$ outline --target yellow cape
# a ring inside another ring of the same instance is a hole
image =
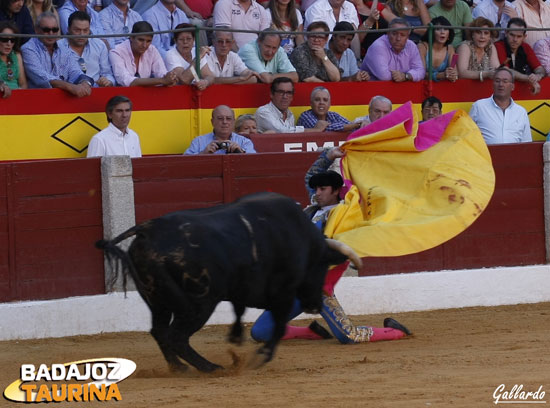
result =
[[[462,232],[475,221],[486,207],[494,191],[495,177],[489,152],[478,128],[464,111],[459,110],[419,125],[412,105],[408,103],[384,118],[352,134],[342,148],[347,153],[342,161],[343,176],[350,188],[345,197],[344,202],[333,209],[324,231],[327,236],[345,243],[351,247],[361,256],[399,256],[423,251],[441,244]],[[426,141],[425,134],[436,141]]]

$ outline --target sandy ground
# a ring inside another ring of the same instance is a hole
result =
[[[21,363],[48,364],[102,357],[123,357],[137,362],[137,371],[119,385],[123,401],[70,403],[58,403],[55,407],[81,406],[130,408],[151,407],[342,407],[347,406],[390,407],[494,407],[493,394],[497,386],[503,383],[508,391],[515,385],[522,385],[524,391],[536,391],[541,386],[546,395],[538,406],[550,406],[550,303],[535,304],[484,308],[470,308],[396,314],[392,316],[403,322],[415,333],[412,337],[397,341],[343,346],[335,340],[311,341],[295,340],[283,342],[272,362],[258,369],[247,369],[246,362],[258,345],[249,338],[241,348],[224,342],[228,326],[206,326],[191,339],[195,348],[210,360],[226,367],[222,372],[206,375],[192,369],[178,377],[170,373],[152,337],[147,333],[138,332],[39,340],[0,342],[0,386],[2,390],[18,377]],[[359,324],[381,325],[384,315],[353,316],[353,321]],[[0,407],[23,406],[0,398]],[[230,350],[237,354],[237,362],[232,358]],[[522,404],[506,404],[510,406],[526,406]]]

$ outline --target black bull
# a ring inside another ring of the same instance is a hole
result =
[[[298,298],[304,310],[313,313],[320,311],[322,299],[322,288],[329,265],[343,263],[349,255],[357,265],[360,261],[349,247],[328,242],[293,200],[275,193],[259,193],[244,197],[233,203],[209,208],[175,212],[137,225],[110,241],[102,240],[96,243],[115,267],[114,277],[116,281],[121,265],[125,288],[127,273],[131,275],[140,294],[152,311],[152,327],[151,331],[171,369],[182,370],[188,368],[179,359],[183,359],[201,371],[211,371],[220,367],[201,357],[189,344],[189,337],[204,325],[220,301],[227,300],[233,304],[236,320],[230,331],[229,341],[239,343],[242,338],[241,318],[246,306],[272,311],[275,324],[272,338],[257,351],[263,363],[271,360],[276,346],[284,334],[286,321],[292,307],[294,298]],[[116,245],[131,236],[136,236],[126,253]]]

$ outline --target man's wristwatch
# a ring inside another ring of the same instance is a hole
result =
[[[408,81],[412,81],[412,76],[411,74],[407,72],[406,74],[405,72],[405,80]]]
[[[328,56],[326,54],[323,58],[324,61],[327,61],[328,60]]]

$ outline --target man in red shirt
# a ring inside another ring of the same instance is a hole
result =
[[[527,35],[525,28],[527,27],[526,22],[520,18],[511,18],[506,27],[518,29],[511,31],[507,31],[504,39],[495,43],[500,63],[505,66],[513,70],[515,79],[522,82],[529,82],[534,94],[540,92],[541,87],[539,82],[545,75],[545,71],[530,45],[525,42]]]

